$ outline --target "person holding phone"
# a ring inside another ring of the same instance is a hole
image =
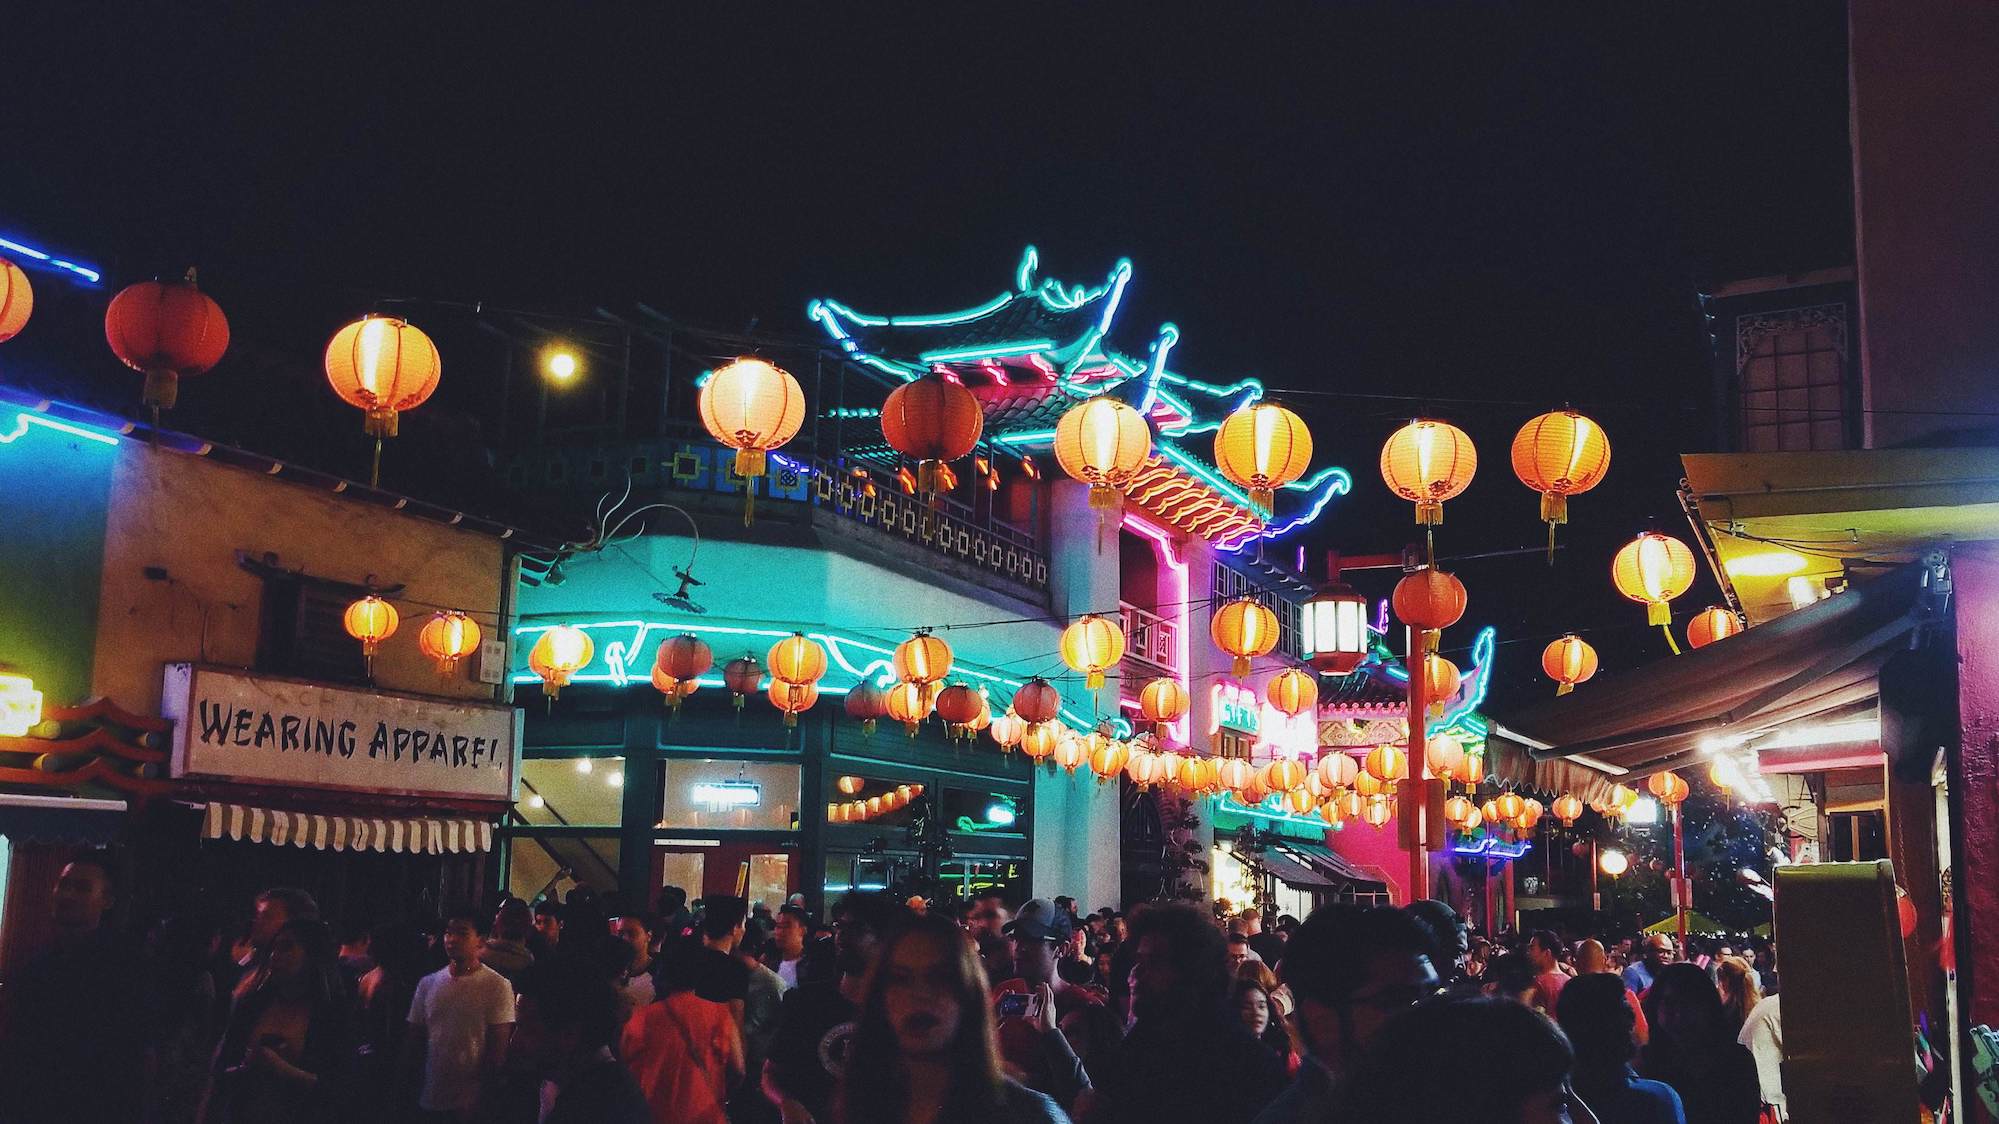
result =
[[[334,1119],[340,1106],[341,1064],[348,1054],[345,1011],[332,938],[327,926],[315,920],[287,921],[268,942],[258,984],[236,1005],[216,1053],[211,1085],[200,1116],[204,1124],[246,1124],[257,1121],[317,1121]]]
[[[994,990],[1000,1052],[1010,1074],[1030,1089],[1047,1094],[1067,1109],[1090,1083],[1085,1062],[1109,1021],[1105,994],[1097,988],[1071,983],[1057,972],[1058,961],[1072,939],[1073,919],[1049,900],[1036,897],[1023,904],[1013,920],[1004,927],[1018,975],[999,983]]]

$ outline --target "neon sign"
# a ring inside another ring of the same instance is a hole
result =
[[[35,690],[32,680],[24,676],[0,674],[0,735],[23,737],[42,720],[43,694]]]
[[[697,782],[690,787],[691,802],[713,808],[744,808],[761,806],[762,785],[755,782],[742,781]]]
[[[1211,692],[1211,710],[1212,720],[1210,734],[1222,726],[1254,735],[1260,730],[1258,701],[1252,691],[1240,684],[1232,682],[1219,682],[1213,685]]]
[[[1262,750],[1269,757],[1309,758],[1318,751],[1317,713],[1309,711],[1295,716],[1286,715],[1245,685],[1231,681],[1221,681],[1212,685],[1210,699],[1210,736],[1225,728],[1254,736],[1253,748]]]

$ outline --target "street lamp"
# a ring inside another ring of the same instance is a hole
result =
[[[543,358],[543,370],[550,380],[559,383],[565,383],[571,380],[580,372],[581,366],[578,355],[567,347],[555,346],[546,351]]]

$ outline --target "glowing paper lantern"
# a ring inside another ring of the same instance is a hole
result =
[[[1312,453],[1312,439],[1307,425],[1294,413],[1276,404],[1266,402],[1246,406],[1228,415],[1216,432],[1214,447],[1215,464],[1227,478],[1248,491],[1252,504],[1267,513],[1271,510],[1275,490],[1301,477],[1308,467]]]
[[[1392,815],[1389,805],[1385,799],[1377,798],[1368,802],[1362,813],[1362,818],[1371,826],[1378,828],[1386,824]]]
[[[1468,605],[1468,594],[1462,582],[1453,575],[1425,565],[1399,580],[1391,596],[1391,606],[1397,618],[1410,627],[1434,631],[1450,627],[1461,619]]]
[[[419,647],[423,654],[435,661],[439,675],[449,675],[462,659],[478,650],[482,634],[478,625],[465,613],[458,611],[442,611],[434,614],[419,632]]]
[[[881,423],[884,436],[891,448],[918,461],[917,486],[922,493],[932,496],[939,490],[944,463],[971,454],[983,431],[983,410],[977,398],[962,383],[933,373],[905,383],[890,393],[882,406]]]
[[[745,479],[745,523],[750,522],[754,492],[753,478],[767,474],[767,454],[795,437],[805,417],[805,404],[801,386],[791,374],[761,359],[741,358],[713,371],[700,389],[696,408],[705,429],[714,439],[736,451],[734,472]]]
[[[1462,824],[1474,809],[1473,802],[1461,795],[1454,795],[1445,801],[1443,810],[1446,821],[1452,824]]]
[[[650,671],[650,681],[654,688],[661,693],[663,700],[670,708],[677,710],[682,701],[697,689],[697,683],[693,680],[678,680],[665,673],[659,666],[655,665]]]
[[[836,779],[836,790],[845,795],[855,795],[862,791],[865,786],[865,780],[861,777],[850,775],[842,775]]]
[[[1162,771],[1161,764],[1157,755],[1145,750],[1134,750],[1126,756],[1125,773],[1133,784],[1141,788],[1150,787],[1160,783]]]
[[[529,664],[531,670],[541,678],[547,697],[552,700],[558,697],[560,689],[567,684],[576,672],[589,664],[594,655],[594,643],[588,633],[574,626],[560,625],[543,632],[530,651]]]
[[[1283,795],[1284,802],[1289,811],[1300,816],[1307,815],[1315,809],[1319,800],[1304,787],[1287,790]]]
[[[1211,637],[1219,649],[1233,656],[1233,674],[1239,678],[1249,674],[1252,657],[1265,655],[1273,650],[1279,638],[1279,622],[1273,611],[1252,597],[1244,597],[1221,605],[1211,615]]]
[[[800,633],[795,633],[774,643],[767,654],[767,664],[773,678],[787,683],[804,684],[816,683],[824,676],[827,666],[827,655],[819,644]]]
[[[1266,687],[1266,696],[1271,705],[1286,716],[1293,717],[1309,712],[1316,713],[1318,691],[1315,679],[1310,673],[1291,667],[1279,673],[1270,680]]]
[[[969,728],[979,717],[984,707],[983,699],[975,690],[965,684],[954,684],[943,689],[935,696],[934,709],[953,735],[969,733]]]
[[[1474,807],[1466,813],[1464,818],[1460,823],[1461,830],[1468,833],[1475,830],[1485,821],[1482,813],[1479,808]]]
[[[400,412],[420,405],[433,394],[441,378],[441,360],[437,348],[425,333],[401,319],[369,316],[341,328],[329,341],[323,362],[329,383],[340,398],[364,412],[364,432],[379,439],[397,436]]]
[[[1384,445],[1380,460],[1381,474],[1390,491],[1416,504],[1416,523],[1432,527],[1442,522],[1442,503],[1462,493],[1472,480],[1477,464],[1475,447],[1465,432],[1446,422],[1417,418],[1396,431]]]
[[[1670,602],[1687,591],[1695,577],[1695,563],[1691,550],[1676,538],[1648,531],[1618,550],[1612,565],[1613,583],[1622,595],[1647,606],[1649,624],[1664,626],[1670,625]]]
[[[1065,730],[1058,734],[1052,759],[1055,765],[1072,774],[1085,763],[1088,755],[1083,739],[1072,731]]]
[[[1599,857],[1599,868],[1606,875],[1614,879],[1625,873],[1629,867],[1629,860],[1623,852],[1612,849],[1602,851]]]
[[[909,683],[924,684],[940,681],[948,675],[953,665],[953,655],[949,645],[926,630],[920,630],[898,646],[893,653],[892,664],[899,679]]]
[[[843,702],[846,713],[861,723],[864,736],[870,736],[874,733],[877,721],[887,714],[886,693],[867,679],[863,679],[850,688]]]
[[[1447,732],[1439,732],[1428,739],[1425,748],[1425,763],[1431,777],[1441,779],[1450,778],[1465,755],[1462,743],[1455,737]]]
[[[1685,629],[1690,647],[1698,649],[1717,641],[1739,634],[1744,630],[1741,620],[1733,613],[1718,606],[1711,606],[1702,610],[1689,620]]]
[[[1058,420],[1053,443],[1056,459],[1068,476],[1089,486],[1089,504],[1106,518],[1122,506],[1121,491],[1151,456],[1151,433],[1145,419],[1133,408],[1110,397],[1096,397],[1074,405]]]
[[[392,604],[373,594],[369,594],[349,604],[343,615],[343,625],[349,635],[360,642],[364,656],[372,658],[381,642],[395,633],[399,623],[399,615]]]
[[[1364,797],[1371,798],[1383,794],[1392,780],[1385,780],[1368,771],[1363,770],[1355,777],[1352,787],[1353,791]]]
[[[1318,810],[1321,817],[1328,826],[1337,829],[1343,827],[1346,816],[1346,811],[1342,803],[1332,800],[1328,800],[1320,805]]]
[[[1510,821],[1517,818],[1525,808],[1525,802],[1518,794],[1510,791],[1499,794],[1494,799],[1494,804],[1498,812],[1497,819]]]
[[[1188,712],[1191,700],[1185,687],[1172,677],[1159,677],[1149,681],[1141,691],[1139,700],[1141,716],[1161,728],[1177,721]]]
[[[1028,723],[1010,710],[993,718],[988,727],[989,736],[1000,746],[1003,752],[1010,751],[1019,745],[1027,730]]]
[[[1041,761],[1051,756],[1055,749],[1060,731],[1056,724],[1045,722],[1037,722],[1028,726],[1020,742],[1020,749],[1023,754],[1036,761]]]
[[[1095,731],[1083,739],[1086,762],[1102,783],[1120,774],[1129,758],[1131,750],[1125,743],[1101,731]]]
[[[1554,815],[1563,822],[1564,827],[1572,827],[1584,810],[1583,802],[1573,794],[1564,793],[1553,802],[1552,809]]]
[[[1497,824],[1503,820],[1496,798],[1489,799],[1479,806],[1478,810],[1484,822]]]
[[[1728,757],[1716,757],[1710,765],[1708,773],[1710,783],[1725,794],[1731,793],[1738,780],[1737,768]]]
[[[1569,633],[1551,642],[1542,653],[1542,666],[1544,673],[1559,684],[1557,691],[1558,696],[1571,692],[1577,684],[1589,680],[1598,671],[1598,657],[1593,647],[1573,633]]]
[[[784,713],[784,726],[791,727],[797,726],[797,715],[815,704],[820,694],[816,683],[793,683],[772,677],[767,689],[770,701]]]
[[[1088,614],[1071,623],[1062,633],[1059,647],[1064,662],[1073,670],[1086,675],[1086,689],[1097,690],[1104,686],[1105,672],[1122,660],[1125,650],[1125,637],[1119,624],[1097,614]]]
[[[1382,782],[1392,782],[1406,779],[1408,775],[1408,759],[1405,750],[1391,744],[1375,746],[1367,755],[1363,764],[1363,771],[1368,775]]]
[[[1510,449],[1513,470],[1524,485],[1541,494],[1540,517],[1548,525],[1551,562],[1556,525],[1567,523],[1567,497],[1585,492],[1598,484],[1607,472],[1612,449],[1602,428],[1590,419],[1569,409],[1544,414],[1530,420],[1518,431]]]
[[[1485,772],[1483,755],[1467,751],[1453,770],[1451,779],[1467,786],[1475,786],[1483,780]]]
[[[924,684],[912,682],[899,682],[888,689],[886,699],[887,716],[902,723],[911,737],[915,735],[922,721],[931,713],[936,697]]]
[[[11,261],[0,256],[0,342],[4,342],[19,334],[31,316],[34,302],[32,286],[26,273]]]
[[[1690,792],[1689,785],[1673,772],[1667,771],[1654,774],[1646,779],[1647,790],[1662,803],[1671,806],[1677,805],[1686,799]]]
[[[723,673],[724,685],[731,693],[734,707],[740,711],[747,696],[761,689],[763,676],[763,668],[754,657],[746,653],[744,656],[731,660],[724,666]]]
[[[1021,718],[1030,723],[1052,722],[1060,713],[1061,699],[1058,691],[1045,679],[1035,676],[1022,685],[1015,693],[1012,704],[1013,711]]]
[[[655,666],[676,680],[690,684],[700,676],[708,672],[713,666],[713,653],[708,644],[690,632],[662,640],[655,657]]]
[[[146,375],[142,401],[156,411],[174,408],[179,378],[201,374],[220,361],[231,338],[227,321],[217,304],[197,289],[192,268],[181,282],[148,281],[129,286],[114,297],[107,308],[105,324],[107,341],[114,354],[129,367]]]
[[[1294,759],[1280,758],[1267,764],[1262,773],[1262,779],[1265,786],[1272,791],[1279,792],[1287,791],[1302,785],[1307,771],[1302,763]]]
[[[1431,714],[1441,714],[1447,702],[1457,694],[1461,683],[1461,677],[1458,667],[1451,661],[1433,652],[1425,655],[1421,664],[1426,696]]]
[[[1353,757],[1340,749],[1332,748],[1322,752],[1317,765],[1317,774],[1329,788],[1351,786],[1361,769]]]
[[[1248,761],[1240,758],[1228,758],[1220,761],[1218,778],[1223,788],[1238,793],[1245,791],[1255,779],[1255,771]]]

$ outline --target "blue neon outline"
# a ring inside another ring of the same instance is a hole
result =
[[[0,433],[0,444],[12,444],[27,433],[31,427],[42,428],[114,447],[119,444],[119,437],[86,427],[45,417],[29,411],[22,410],[17,412],[13,431],[8,433]]]
[[[39,264],[80,277],[88,283],[94,285],[101,283],[102,275],[99,271],[55,256],[22,243],[0,236],[0,250],[7,250],[28,258]]]

